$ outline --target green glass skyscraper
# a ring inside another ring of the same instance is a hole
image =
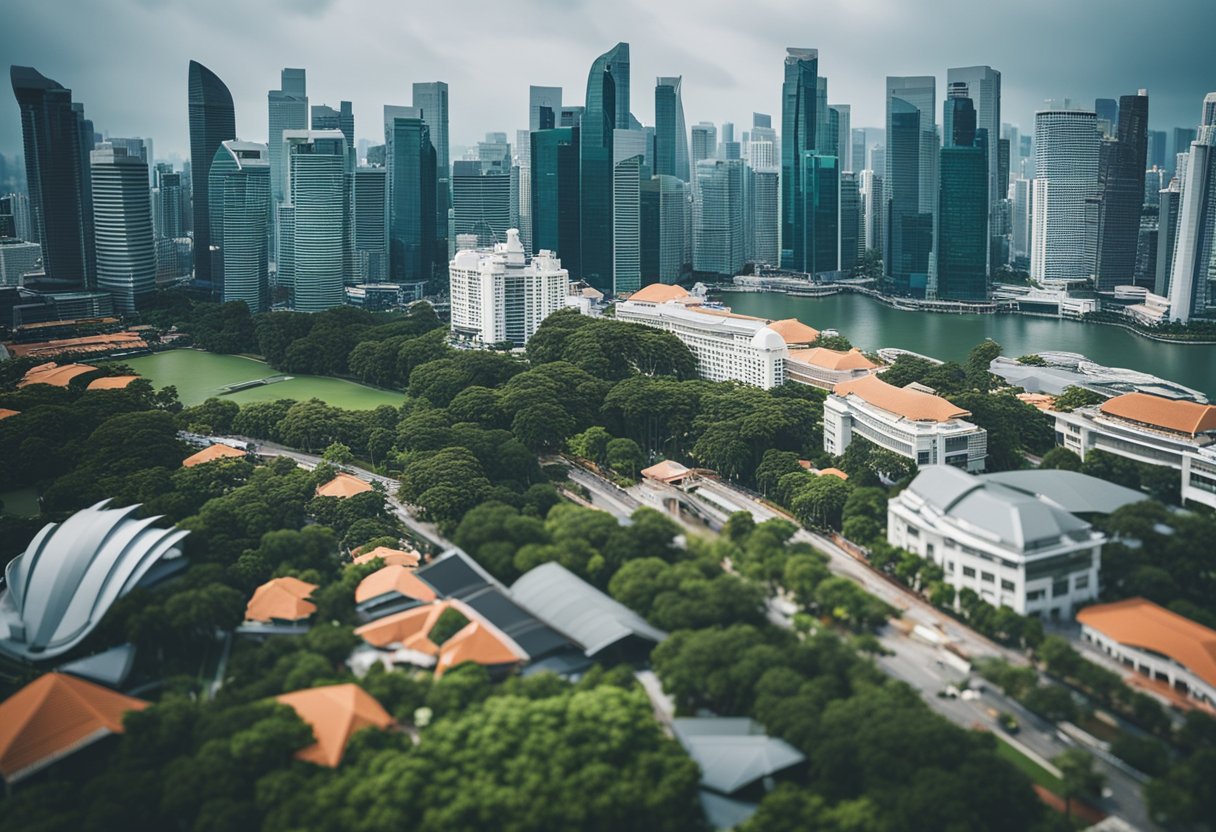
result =
[[[193,212],[193,228],[194,278],[199,285],[210,290],[215,297],[219,295],[222,285],[212,281],[209,212],[209,171],[213,158],[222,142],[236,138],[234,108],[230,92],[217,75],[196,61],[190,61],[188,90]]]
[[[214,279],[219,288],[222,301],[244,301],[253,313],[264,311],[268,305],[268,222],[271,198],[270,169],[268,148],[265,144],[229,140],[221,143],[208,167],[209,238],[216,249]]]
[[[840,223],[840,172],[837,157],[829,155],[821,155],[813,151],[804,151],[799,166],[802,179],[798,192],[803,202],[798,213],[803,219],[800,236],[796,241],[796,249],[802,252],[805,259],[802,269],[812,275],[837,271],[839,267]]]
[[[629,68],[629,45],[622,42],[596,59],[589,72],[584,112],[580,131],[580,238],[581,271],[570,275],[579,277],[606,294],[612,294],[614,271],[613,256],[614,238],[613,210],[614,198],[613,175],[614,171],[613,132],[616,128],[629,129],[628,96]]]
[[[555,252],[571,275],[581,274],[580,242],[580,224],[579,127],[563,127],[531,132],[532,174],[531,180],[533,215],[533,251],[549,250]]]
[[[390,145],[393,156],[390,166],[390,271],[392,281],[418,281],[431,279],[435,257],[436,234],[435,227],[435,209],[437,178],[436,150],[431,143],[428,125],[420,117],[394,117],[388,126],[391,133]]]
[[[805,152],[815,150],[819,124],[825,115],[818,113],[818,53],[816,49],[788,48],[784,64],[784,78],[782,90],[781,180],[781,263],[783,267],[803,271],[808,270],[806,253],[803,247],[805,223],[802,212],[805,202],[801,191],[803,182],[801,167]]]

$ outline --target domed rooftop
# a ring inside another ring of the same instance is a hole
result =
[[[6,566],[6,585],[0,593],[0,650],[31,660],[54,658],[76,646],[92,631],[113,603],[139,585],[154,583],[179,564],[166,563],[181,558],[180,541],[189,533],[184,530],[159,528],[152,525],[159,517],[134,518],[138,505],[108,510],[108,499],[77,512],[61,524],[48,524],[36,535],[25,551]]]
[[[786,348],[786,342],[779,333],[766,326],[758,329],[752,338],[751,344],[753,348],[760,350],[781,352]]]

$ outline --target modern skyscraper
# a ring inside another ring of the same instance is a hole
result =
[[[859,189],[861,196],[864,228],[863,233],[863,244],[866,251],[884,252],[884,230],[885,208],[884,181],[882,175],[868,168],[862,172]]]
[[[291,265],[289,275],[280,274],[280,284],[285,276],[290,279],[293,309],[304,312],[322,311],[345,302],[344,286],[347,264],[351,262],[353,241],[351,194],[353,173],[344,136],[340,131],[285,130],[282,135],[285,153],[285,198],[280,215],[282,223],[291,225],[290,231],[280,231],[280,247],[292,246],[291,255],[277,259]]]
[[[513,163],[513,187],[512,196],[516,204],[515,212],[517,221],[514,225],[518,228],[525,253],[530,255],[533,251],[532,231],[531,136],[530,130],[516,130]]]
[[[1164,170],[1166,169],[1166,149],[1167,135],[1165,131],[1154,131],[1150,130],[1148,136],[1147,163],[1149,166],[1158,168]]]
[[[1014,268],[1028,270],[1031,247],[1032,225],[1032,192],[1033,179],[1018,178],[1014,183],[1014,194],[1011,213],[1012,221],[1012,236],[1011,251]]]
[[[1215,99],[1211,93],[1205,101],[1203,116],[1208,122],[1199,127],[1196,139],[1191,143],[1185,179],[1182,189],[1169,292],[1171,318],[1186,323],[1194,316],[1210,316],[1216,304],[1216,176],[1216,114],[1207,104]]]
[[[534,86],[529,86],[529,130],[533,131],[553,129],[559,126],[562,107],[562,97],[563,91],[561,87]]]
[[[866,151],[866,133],[865,129],[853,128],[850,132],[850,151],[849,161],[851,165],[851,170],[858,173],[867,168]]]
[[[1211,126],[1216,125],[1216,91],[1206,94],[1202,107],[1200,126]]]
[[[613,184],[614,164],[613,142],[615,129],[629,129],[629,45],[622,42],[595,60],[589,72],[584,111],[580,128],[581,272],[578,276],[600,291],[610,295],[613,289],[613,243],[614,235],[613,208],[615,196]]]
[[[887,77],[886,174],[884,178],[887,203],[885,229],[886,250],[884,264],[890,288],[896,293],[923,297],[927,289],[933,243],[933,227],[936,196],[937,140],[934,114],[935,104],[935,78],[931,76]]]
[[[92,199],[88,155],[93,145],[91,124],[84,119],[82,106],[71,102],[71,91],[29,67],[12,66],[10,70],[12,85],[21,113],[33,242],[41,243],[47,281],[64,286],[93,286],[96,274]]]
[[[636,291],[641,288],[641,219],[640,215],[641,187],[641,172],[644,157],[642,153],[633,153],[615,162],[613,170],[613,295]],[[644,144],[645,138],[641,131],[618,131],[614,143],[615,152],[622,155],[629,152],[621,144],[622,133],[633,133],[639,137],[640,143]]]
[[[851,171],[841,171],[840,176],[840,241],[839,270],[846,274],[850,273],[857,264],[861,251],[862,242],[861,237],[862,228],[861,207],[859,184],[860,175]]]
[[[944,124],[949,126],[946,144],[940,151],[936,265],[936,297],[941,300],[964,301],[984,301],[987,295],[988,217],[988,154],[986,145],[989,135],[986,130],[976,130],[977,114],[971,99],[953,94],[962,90],[951,89],[952,96],[945,101]]]
[[[804,203],[798,212],[802,220],[795,230],[801,234],[795,242],[795,251],[803,252],[804,264],[801,270],[813,274],[821,274],[838,271],[840,266],[841,220],[841,180],[838,159],[832,155],[821,155],[814,151],[804,151],[799,168],[802,179],[801,186],[797,190]]]
[[[707,160],[696,162],[698,201],[695,208],[693,266],[695,272],[708,275],[715,275],[726,278],[738,273],[745,263],[744,166],[741,161]]]
[[[1119,103],[1113,99],[1105,98],[1096,98],[1094,108],[1098,129],[1107,137],[1114,137],[1119,120]]]
[[[1171,162],[1180,154],[1188,152],[1191,144],[1195,139],[1197,134],[1195,128],[1179,127],[1175,127],[1172,132],[1172,146],[1173,154]]]
[[[91,176],[97,264],[97,288],[112,293],[115,310],[132,314],[155,289],[156,263],[147,164],[137,156],[128,156],[125,148],[104,144],[91,153]]]
[[[507,230],[511,227],[511,172],[492,168],[484,169],[481,161],[456,161],[453,166],[452,187],[453,199],[449,232],[449,256],[455,256],[456,235],[471,234],[477,236],[476,248],[491,249],[495,243],[505,242]]]
[[[834,104],[829,107],[836,115],[835,119],[837,128],[835,143],[836,153],[838,157],[841,171],[854,171],[852,154],[851,105],[843,104]]]
[[[689,276],[692,268],[691,213],[690,186],[676,176],[658,175],[640,184],[640,232],[641,254],[640,262],[641,282],[644,286],[656,282],[674,284]]]
[[[1075,110],[1046,110],[1036,113],[1035,139],[1036,171],[1032,195],[1033,213],[1030,273],[1032,279],[1041,282],[1055,283],[1085,280],[1092,273],[1092,259],[1087,258],[1086,200],[1096,191],[1098,178],[1099,136],[1094,112]]]
[[[277,206],[284,201],[286,184],[285,153],[282,135],[284,130],[304,130],[308,129],[309,109],[306,88],[305,70],[300,68],[284,68],[281,72],[281,89],[268,91],[268,115],[269,135],[268,144],[270,161],[273,205]]]
[[[680,76],[657,78],[655,90],[655,149],[654,174],[675,176],[686,182],[690,179],[688,134],[685,124],[681,93],[682,80]]]
[[[387,280],[389,272],[388,241],[388,187],[386,170],[381,167],[361,167],[354,170],[354,229],[353,238],[356,273],[360,282],[379,283]]]
[[[153,208],[154,230],[156,237],[160,239],[178,239],[185,236],[184,222],[186,210],[186,202],[184,188],[182,182],[182,174],[174,171],[166,164],[166,169],[158,172],[156,178],[157,182],[153,192]]]
[[[694,167],[696,163],[704,159],[712,159],[716,157],[717,143],[717,126],[707,122],[700,122],[691,128],[691,158],[690,162]]]
[[[449,91],[447,82],[417,82],[413,84],[413,104],[430,130],[430,140],[436,156],[435,219],[433,228],[437,244],[446,237],[448,212],[451,204],[451,166],[449,148]]]
[[[1157,259],[1153,292],[1159,296],[1168,297],[1170,292],[1170,283],[1178,228],[1179,212],[1181,205],[1181,182],[1175,177],[1158,193],[1158,232]]]
[[[781,174],[781,266],[801,271],[807,270],[806,254],[800,247],[804,239],[802,209],[805,203],[801,190],[804,179],[801,173],[801,167],[805,152],[817,149],[819,123],[826,120],[826,113],[819,113],[818,72],[818,49],[788,48],[784,62],[784,77],[782,89]]]
[[[769,164],[763,168],[755,168],[750,171],[749,199],[751,215],[751,258],[754,263],[777,267],[780,261],[780,195],[779,174],[770,142],[763,142],[769,149]],[[758,144],[753,142],[753,149]]]
[[[220,289],[217,296],[224,301],[244,301],[253,313],[268,309],[268,239],[267,224],[270,213],[270,173],[268,148],[264,144],[227,140],[220,144],[208,169],[209,238],[216,251],[213,279]]]
[[[392,158],[389,165],[390,225],[390,279],[395,282],[431,280],[435,261],[437,169],[435,148],[431,145],[429,128],[422,118],[393,116],[390,120],[391,139],[388,143]]]
[[[571,274],[580,275],[580,222],[579,127],[562,127],[549,130],[536,131],[531,133],[532,155],[531,168],[533,245],[536,252],[545,249],[556,252]]]
[[[1147,91],[1141,90],[1138,95],[1122,95],[1117,106],[1117,125],[1112,138],[1103,141],[1100,149],[1096,240],[1095,287],[1099,292],[1113,292],[1116,286],[1133,283],[1136,267],[1137,238],[1144,195],[1149,107]]]
[[[223,285],[211,279],[211,257],[209,187],[209,169],[222,142],[236,139],[234,109],[231,94],[219,77],[203,65],[192,60],[189,65],[189,125],[191,152],[191,179],[193,214],[192,218],[194,263],[194,279],[202,286],[210,289],[213,297],[219,297]]]
[[[1001,135],[1001,73],[988,66],[972,66],[947,69],[947,89],[971,99],[976,117],[975,129],[982,137],[982,146],[985,150],[987,175],[986,191],[989,201],[986,232],[990,240],[985,261],[986,272],[991,274],[992,270],[1003,264],[1007,257],[1008,245],[1003,222],[1007,197],[1008,159],[1005,164],[1003,177],[999,150]],[[948,138],[948,125],[944,125],[943,139]]]
[[[351,101],[341,101],[339,110],[324,104],[311,106],[311,129],[315,131],[324,130],[338,130],[342,132],[347,141],[348,150],[356,148],[356,141],[354,135],[354,119]]]

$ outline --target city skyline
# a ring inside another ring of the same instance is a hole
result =
[[[336,105],[353,100],[358,138],[375,139],[381,105],[409,103],[413,83],[443,80],[451,86],[451,148],[472,145],[485,131],[527,127],[529,84],[562,86],[569,104],[580,101],[590,60],[619,39],[631,43],[632,111],[643,123],[654,124],[652,87],[655,76],[682,75],[686,122],[750,124],[750,112],[780,113],[780,57],[791,43],[819,48],[822,74],[831,79],[830,102],[851,104],[853,127],[880,127],[884,120],[884,84],[886,75],[934,75],[945,90],[946,68],[986,63],[1002,72],[1002,119],[1031,132],[1034,112],[1047,100],[1068,98],[1082,106],[1147,87],[1152,98],[1151,127],[1166,131],[1198,123],[1195,104],[1212,85],[1202,66],[1204,25],[1186,26],[1154,42],[1129,21],[1143,10],[1126,0],[1104,6],[1101,20],[1088,8],[1059,8],[1034,0],[994,21],[940,7],[872,0],[844,11],[818,10],[803,31],[788,22],[807,13],[789,2],[769,2],[740,13],[737,7],[715,2],[699,4],[695,18],[677,3],[651,9],[629,4],[608,9],[538,0],[520,3],[500,19],[490,35],[467,28],[468,9],[434,9],[424,16],[386,13],[369,26],[372,15],[341,0],[315,0],[294,6],[243,11],[240,29],[215,30],[215,21],[228,19],[209,4],[205,16],[184,4],[127,2],[65,16],[54,9],[21,0],[10,5],[0,44],[11,63],[32,65],[69,88],[103,135],[153,137],[158,158],[188,158],[187,122],[180,103],[188,58],[195,58],[221,76],[232,90],[242,140],[265,140],[266,93],[277,86],[281,68],[296,65],[309,71],[309,103]],[[0,153],[21,155],[20,122],[13,109],[0,123]],[[169,34],[179,29],[214,34],[191,37],[188,51]],[[1216,15],[1198,0],[1191,1],[1193,22]],[[1043,56],[1068,55],[1064,66]],[[117,26],[122,35],[98,36]],[[1048,8],[1052,26],[1040,25]]]

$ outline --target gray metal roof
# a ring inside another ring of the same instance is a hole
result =
[[[981,479],[996,482],[1014,489],[1040,497],[1068,512],[1108,514],[1126,505],[1149,499],[1147,495],[1135,490],[1075,471],[1043,469],[1034,469],[1003,472],[982,475]]]
[[[1025,491],[1015,489],[995,481],[972,475],[951,466],[924,466],[909,487],[909,491],[962,526],[982,536],[993,538],[1016,550],[1026,552],[1046,545],[1063,537],[1079,541],[1089,535],[1090,525],[1054,504]]]
[[[672,720],[672,728],[678,740],[702,771],[701,785],[724,795],[730,795],[763,778],[803,762],[806,756],[785,741],[767,736],[760,725],[749,719],[710,717],[706,718],[677,718]]]
[[[516,601],[557,630],[570,637],[590,656],[631,636],[657,642],[666,638],[666,633],[648,624],[642,617],[575,575],[556,562],[549,562],[534,568],[518,579],[511,588],[511,595]]]
[[[127,643],[109,649],[100,653],[62,665],[58,670],[117,689],[125,681],[133,666],[136,654],[136,645]]]
[[[61,524],[49,524],[41,529],[23,553],[6,565],[6,587],[0,594],[0,649],[28,659],[53,658],[79,644],[94,628],[114,602],[141,583],[159,576],[158,563],[182,556],[178,544],[189,533],[184,530],[159,528],[152,525],[159,517],[136,519],[137,505],[119,509],[106,509],[107,499],[76,513]]]

